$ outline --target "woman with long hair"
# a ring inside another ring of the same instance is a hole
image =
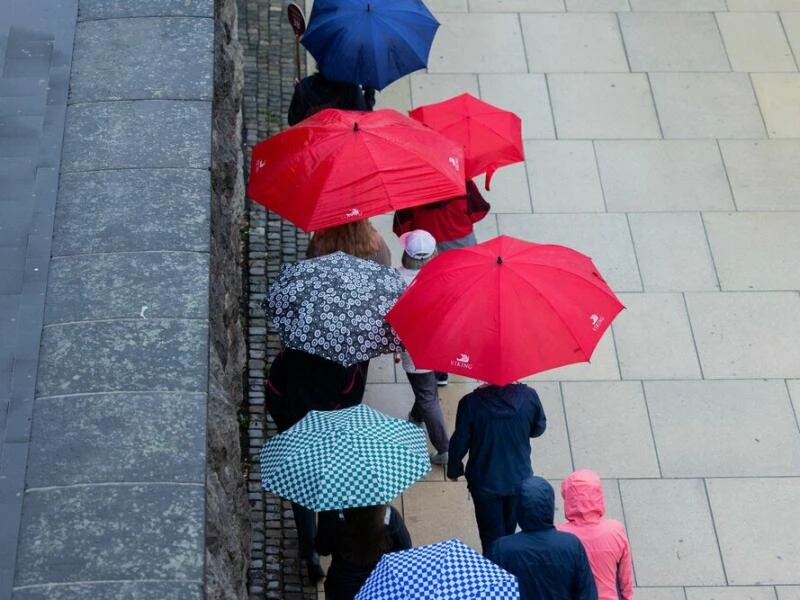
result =
[[[310,240],[306,254],[308,258],[312,258],[340,251],[363,259],[372,260],[386,266],[391,266],[391,257],[389,249],[385,241],[368,219],[364,219],[317,231]]]
[[[316,548],[319,554],[332,556],[325,583],[325,600],[353,600],[374,568],[385,553],[407,549],[412,547],[410,535],[399,512],[391,505],[377,505],[320,513],[316,542]]]

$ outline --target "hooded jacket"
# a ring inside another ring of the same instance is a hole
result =
[[[633,576],[629,542],[623,524],[613,519],[604,518],[605,510],[604,496],[600,479],[593,471],[586,469],[575,471],[563,481],[561,488],[567,522],[557,526],[559,530],[574,534],[580,539],[587,553],[598,591],[598,600],[633,600]]]
[[[553,488],[547,481],[539,477],[529,477],[522,482],[518,496],[518,510],[521,532],[499,538],[492,546],[486,557],[518,577],[521,600],[598,600],[597,591],[586,553],[579,539],[574,535],[556,530],[553,524],[555,505]]]
[[[468,487],[473,496],[484,498],[515,495],[522,480],[532,475],[530,438],[539,436],[546,430],[546,417],[539,398],[534,389],[521,383],[502,386],[486,385],[478,388],[460,400],[457,411],[455,429],[450,440],[447,476],[453,478],[465,475],[468,483]],[[463,465],[463,458],[469,453],[466,470]]]

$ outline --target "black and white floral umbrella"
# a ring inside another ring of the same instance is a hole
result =
[[[280,276],[273,283],[265,302],[265,309],[279,330],[285,346],[319,356],[346,366],[384,354],[398,351],[401,347],[400,341],[384,317],[405,288],[405,284],[396,270],[340,252],[281,266]]]

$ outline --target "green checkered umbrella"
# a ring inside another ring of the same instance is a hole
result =
[[[291,428],[268,441],[260,453],[262,484],[265,489],[315,511],[334,510],[387,503],[431,470],[425,436],[422,429],[404,420],[388,417],[364,405],[333,411],[312,411]]]

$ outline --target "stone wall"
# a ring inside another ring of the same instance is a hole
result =
[[[239,431],[239,413],[242,404],[245,351],[241,309],[242,295],[240,231],[244,213],[244,193],[241,136],[242,52],[238,41],[236,0],[215,0],[215,80],[213,101],[210,296],[209,380],[207,454],[208,462],[206,496],[206,555],[205,586],[207,599],[247,599],[247,575],[250,540],[249,506],[247,500]]]

